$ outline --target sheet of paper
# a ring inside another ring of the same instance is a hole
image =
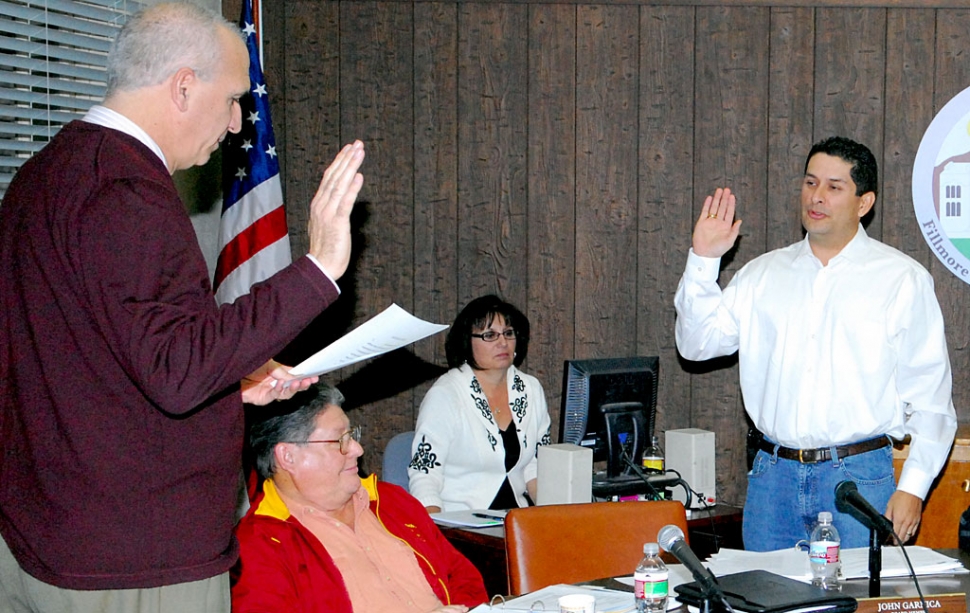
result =
[[[382,312],[294,367],[290,374],[302,377],[320,375],[400,348],[446,329],[447,325],[428,322],[413,316],[395,303]]]
[[[596,599],[595,608],[596,613],[624,613],[636,610],[633,593],[588,586],[578,586],[559,584],[544,588],[525,595],[507,600],[503,607],[500,603],[493,606],[486,604],[481,605],[471,610],[472,613],[501,612],[508,612],[512,613],[536,611],[558,612],[558,598],[570,594],[590,594]]]
[[[476,528],[503,526],[506,511],[486,510],[464,510],[462,511],[453,511],[434,513],[431,514],[432,519],[439,525],[446,526]]]

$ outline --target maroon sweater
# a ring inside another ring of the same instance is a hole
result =
[[[140,142],[116,130],[73,121],[19,171],[0,207],[0,533],[25,571],[45,582],[70,589],[113,589],[151,587],[208,578],[230,569],[239,550],[232,535],[244,420],[238,381],[269,359],[337,297],[336,289],[308,258],[302,258],[231,305],[217,307],[191,222],[162,161]]]

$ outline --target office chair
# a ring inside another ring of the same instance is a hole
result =
[[[398,485],[407,490],[409,481],[407,470],[408,465],[411,459],[411,449],[414,431],[408,431],[393,436],[386,445],[383,456],[381,480]]]
[[[665,525],[674,524],[687,534],[687,521],[684,506],[678,501],[637,501],[633,502],[606,502],[542,506],[514,509],[508,512],[505,522],[507,562],[510,595],[519,595],[560,583],[574,583],[609,577],[631,575],[642,556],[643,543],[656,542],[658,531]]]

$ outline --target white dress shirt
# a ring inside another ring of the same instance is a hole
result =
[[[897,488],[923,498],[946,460],[957,426],[951,398],[951,376],[942,316],[929,273],[915,260],[884,244],[869,238],[861,226],[852,241],[824,267],[811,251],[808,239],[760,256],[743,267],[722,292],[717,283],[720,258],[704,258],[691,252],[674,301],[677,312],[676,339],[681,356],[691,360],[703,360],[739,352],[740,382],[745,407],[756,427],[775,443],[794,448],[813,448],[852,443],[887,434],[898,439],[912,435],[910,452]]]
[[[123,115],[111,109],[101,105],[92,106],[81,120],[86,122],[117,130],[138,140],[154,152],[167,167],[167,161],[159,145],[139,126]]]

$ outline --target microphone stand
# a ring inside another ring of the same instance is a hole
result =
[[[712,600],[709,596],[705,596],[701,602],[700,613],[717,613],[712,606]]]
[[[733,613],[733,609],[723,596],[713,591],[708,590],[703,593],[699,609],[700,613]]]
[[[868,565],[869,569],[869,598],[880,597],[881,569],[881,539],[878,531],[874,527],[870,529],[870,539]]]

